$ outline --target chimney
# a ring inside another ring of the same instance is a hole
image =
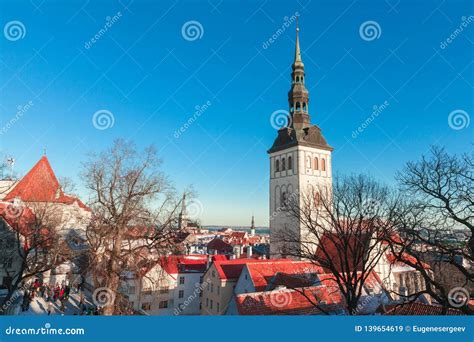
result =
[[[234,259],[239,259],[241,255],[241,246],[234,246]]]

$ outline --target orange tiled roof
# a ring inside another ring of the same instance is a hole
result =
[[[452,308],[447,309],[447,313],[443,313],[443,307],[436,305],[430,305],[418,302],[415,302],[407,304],[401,305],[397,305],[387,308],[386,315],[464,315],[464,313],[460,310]]]
[[[18,198],[25,202],[48,202],[55,203],[72,204],[75,202],[82,208],[90,212],[90,208],[77,198],[72,196],[67,195],[62,191],[59,183],[46,156],[43,156],[34,166],[13,188],[4,198],[5,201],[10,201]]]
[[[286,289],[263,292],[259,292],[248,294],[243,294],[236,296],[237,309],[241,315],[313,315],[338,312],[344,309],[342,296],[336,287],[322,285],[298,290],[290,290]]]

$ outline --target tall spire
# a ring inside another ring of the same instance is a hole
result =
[[[186,209],[186,193],[184,192],[182,197],[181,210],[181,211],[178,217],[178,225],[180,230],[186,229],[187,228],[187,224]]]
[[[299,27],[298,20],[299,16],[297,16],[296,19],[296,44],[295,49],[294,66],[295,64],[299,64],[303,65],[301,57],[300,45],[299,40]]]
[[[299,37],[300,28],[299,27],[298,16],[296,22],[296,31],[295,54],[294,61],[292,65],[292,72],[291,76],[292,80],[292,85],[288,94],[288,98],[290,110],[290,117],[291,128],[298,130],[308,127],[310,124],[310,119],[308,110],[309,94],[305,86],[305,74],[304,65],[302,61]]]
[[[254,219],[254,215],[252,215],[251,226],[251,230],[250,234],[251,236],[255,236],[255,226]]]

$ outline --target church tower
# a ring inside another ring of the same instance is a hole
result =
[[[291,82],[291,87],[288,93],[289,111],[287,125],[278,130],[278,134],[272,146],[268,151],[270,162],[270,252],[272,258],[285,256],[285,251],[290,248],[281,235],[290,232],[300,244],[291,247],[299,248],[301,241],[307,241],[309,235],[305,240],[306,230],[288,211],[288,203],[303,203],[303,197],[308,195],[317,193],[323,189],[330,192],[332,188],[332,166],[331,153],[333,148],[328,145],[318,126],[311,124],[309,110],[309,93],[305,86],[306,78],[304,65],[302,59],[300,47],[298,21],[296,26],[296,41],[294,61],[292,65]]]

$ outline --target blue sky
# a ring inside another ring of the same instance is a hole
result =
[[[409,160],[417,159],[435,143],[445,146],[451,152],[464,152],[472,148],[474,123],[458,122],[463,128],[454,130],[447,120],[451,111],[470,121],[473,111],[473,43],[474,12],[471,1],[286,1],[89,1],[0,1],[0,22],[5,32],[0,38],[0,110],[1,114],[0,157],[15,156],[15,170],[22,175],[40,158],[45,147],[56,174],[73,178],[83,199],[88,200],[78,174],[88,152],[107,149],[115,138],[133,139],[140,148],[154,143],[163,159],[163,168],[180,191],[190,185],[194,187],[202,204],[201,221],[205,224],[247,225],[254,212],[257,225],[268,225],[268,180],[269,164],[266,152],[276,135],[269,118],[275,110],[286,109],[295,36],[292,15],[300,14],[302,56],[306,69],[306,84],[310,92],[310,111],[312,122],[320,126],[328,142],[334,147],[333,168],[336,173],[368,173],[384,182],[393,182],[393,175]],[[92,117],[99,110],[108,110],[114,116],[114,125],[103,131],[93,126]],[[182,27],[191,20],[199,22],[199,37],[182,35]],[[370,20],[377,24],[375,37],[361,35],[360,26]],[[20,38],[5,29],[11,21],[21,21]],[[177,138],[175,132],[192,117],[197,118]],[[371,116],[374,120],[354,137],[353,132]],[[371,112],[386,101],[387,105],[375,118]],[[209,104],[201,115],[195,115],[196,107]],[[102,34],[98,33],[106,25],[107,17],[114,22]],[[18,107],[33,104],[18,117]],[[99,37],[94,44],[89,42],[97,33]]]

